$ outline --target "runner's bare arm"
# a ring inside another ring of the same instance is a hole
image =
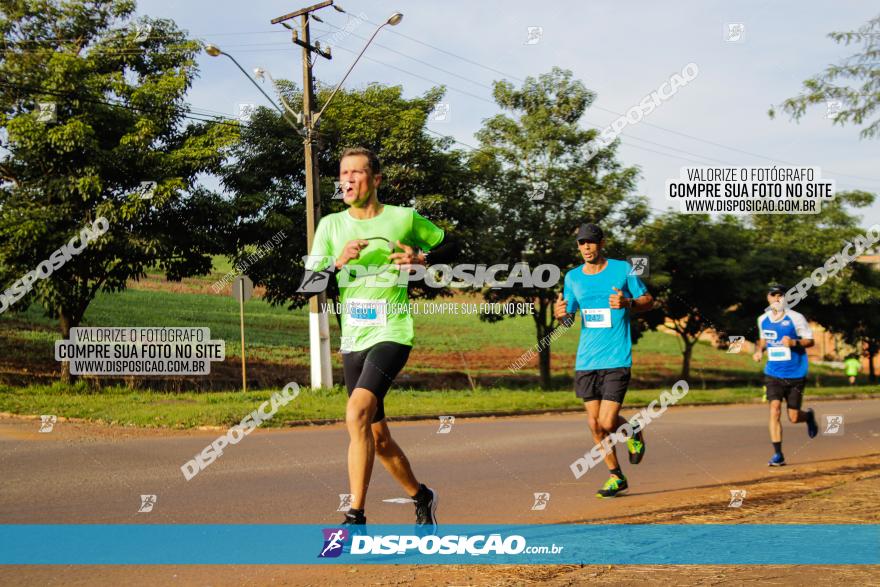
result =
[[[443,239],[433,248],[427,252],[420,252],[425,264],[430,264],[445,263],[453,260],[457,258],[461,249],[460,243],[456,237],[450,233],[446,232]]]
[[[653,308],[653,298],[648,292],[637,298],[626,298],[621,290],[613,287],[612,290],[615,292],[609,296],[609,307],[613,309],[623,309],[628,308],[634,313],[644,312]]]
[[[753,355],[753,359],[756,361],[760,361],[762,358],[765,345],[766,344],[763,338],[759,338],[755,344],[756,351]]]
[[[796,347],[807,348],[811,347],[815,345],[815,340],[807,338],[796,339],[792,339],[788,336],[784,336],[781,340],[782,346],[792,347]]]
[[[641,296],[630,301],[631,305],[630,308],[633,313],[640,313],[648,311],[652,309],[654,304],[654,300],[652,294],[646,293]]]
[[[392,262],[399,264],[420,264],[424,265],[442,263],[450,261],[456,258],[460,251],[460,244],[458,240],[447,232],[439,243],[429,251],[422,251],[417,248],[411,247],[399,241],[397,243],[398,248],[404,249],[404,253],[394,253],[388,256]]]
[[[365,247],[369,245],[368,241],[362,239],[358,239],[347,242],[342,252],[336,260],[334,268],[339,269],[351,260],[359,258],[360,251]]]
[[[572,312],[567,312],[567,303],[562,293],[558,293],[557,299],[554,305],[554,316],[562,325],[567,327],[572,325],[576,314]]]

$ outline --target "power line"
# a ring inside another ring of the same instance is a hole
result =
[[[244,32],[218,32],[202,33],[192,36],[191,40],[201,39],[203,37],[234,36],[250,36],[260,34],[287,34],[287,31],[271,29],[273,30],[246,31]],[[81,41],[83,38],[44,38],[42,39],[19,39],[10,41],[10,44],[18,44],[25,43],[40,44],[44,43],[48,44]],[[146,40],[155,40],[172,38],[176,38],[184,34],[189,34],[189,32],[181,30],[180,34],[168,35],[155,35],[151,34],[143,38]],[[93,39],[105,40],[112,37],[108,36],[102,37],[96,35]],[[116,29],[117,32],[122,32],[126,29]],[[115,38],[125,38],[123,35]]]
[[[757,158],[788,165],[797,165],[791,162],[723,144],[642,120],[643,125],[689,139]],[[486,65],[389,28],[391,33],[418,44],[515,81],[524,82],[525,79]],[[375,45],[414,61],[460,79],[491,90],[491,86],[439,67],[376,42]],[[204,33],[198,36],[233,36],[263,34],[282,34],[286,31],[270,30],[217,33]],[[860,180],[880,183],[880,179],[841,173],[826,168],[827,173]],[[423,80],[442,85],[447,85],[373,59],[369,59],[375,62],[398,70]],[[447,86],[452,90],[495,105],[494,101],[488,100],[459,88]],[[48,43],[62,41],[74,41],[79,39],[57,39],[22,40],[17,42]],[[107,53],[121,55],[138,55],[142,50],[135,49],[124,49],[117,52],[107,51]],[[327,25],[354,37],[362,39],[366,38],[326,21]],[[232,45],[229,47],[252,47],[273,46],[277,43],[253,43],[247,44]],[[625,116],[622,113],[594,104],[590,107],[619,116]],[[149,35],[148,39],[172,38],[179,35]],[[379,24],[357,15],[357,18],[375,26]],[[659,143],[652,143],[663,147],[684,152],[680,149]],[[238,52],[255,52],[259,50],[242,49]],[[342,46],[336,46],[345,51],[354,52]],[[645,139],[629,136],[634,139],[649,142]],[[188,40],[205,41],[202,38]],[[350,13],[344,11],[350,18]],[[699,156],[706,159],[712,158]]]
[[[70,100],[77,100],[88,103],[99,104],[112,107],[122,108],[136,112],[147,113],[154,113],[163,111],[159,108],[147,108],[139,107],[117,102],[112,102],[79,96],[74,94],[54,91],[39,87],[30,86],[0,81],[0,85],[51,96],[66,98]],[[177,115],[190,120],[212,124],[220,124],[242,128],[247,128],[248,125],[237,122],[235,123],[222,120],[198,118],[200,112],[195,112],[191,109],[184,110],[173,107]],[[207,116],[205,113],[200,115]]]
[[[456,58],[463,61],[512,79],[521,82],[525,80],[488,66],[482,64],[457,54],[448,51],[448,50],[432,45],[421,40],[407,35],[398,31],[392,29],[388,32],[402,37],[411,41]],[[363,18],[367,22],[376,26],[378,24]]]
[[[726,165],[734,166],[735,164],[705,156],[692,153],[667,145],[628,135],[626,140],[621,140],[621,144],[628,146],[671,157],[675,157],[701,165],[705,165],[707,161],[719,163]],[[448,88],[455,91],[469,96],[481,101],[497,106],[494,101],[453,86],[449,86],[437,81],[387,63],[366,56],[363,58],[429,82],[433,84],[444,85]],[[630,143],[628,139],[634,139],[675,151],[678,151],[705,160],[703,161],[697,161],[691,158],[672,155]],[[590,127],[599,130],[604,128],[584,120]],[[353,51],[345,47],[336,46],[345,51],[354,53]]]
[[[693,140],[761,159],[793,166],[797,164],[773,157],[726,145],[649,122],[643,121],[641,124]],[[389,31],[394,34],[416,43],[484,69],[501,75],[519,82],[524,82],[524,79],[483,64],[436,46],[394,30]],[[880,178],[873,178],[840,173],[827,169],[828,173],[843,177],[848,177],[860,180],[880,183]],[[439,70],[447,71],[377,43],[376,45]],[[625,116],[622,113],[594,104],[590,107],[619,116]],[[480,82],[469,79],[457,74],[451,74],[484,87],[490,87]],[[369,20],[364,19],[368,23],[376,25]],[[331,26],[337,27],[331,23],[327,23]],[[590,89],[594,93],[598,93]]]
[[[669,145],[653,141],[632,135],[626,135],[626,140],[621,139],[621,144],[630,147],[661,155],[691,162],[700,165],[715,163],[730,166],[738,166],[738,164],[695,153]],[[364,56],[363,58],[430,83],[446,87],[451,90],[468,96],[483,102],[497,106],[496,102],[463,89],[455,87],[371,57]],[[485,88],[492,89],[491,87],[483,83],[448,71],[379,44],[374,44],[408,58],[419,63],[450,74]],[[631,139],[692,156],[686,157],[656,150],[629,142]],[[880,182],[880,179],[865,178],[844,174],[835,173],[831,170],[825,170],[836,175],[863,180]],[[717,146],[762,158],[763,156],[719,144],[706,141]],[[603,127],[584,119],[585,124],[600,131]],[[337,44],[335,48],[354,54],[358,52]],[[689,135],[650,124],[655,127],[688,137]],[[473,149],[477,148],[453,138],[456,142]],[[337,29],[344,30],[339,27],[330,23],[326,23]],[[344,31],[355,37],[363,38],[348,31]],[[795,165],[792,163],[776,160],[789,165]]]
[[[425,127],[426,131],[446,139],[450,139],[453,142],[468,148],[473,152],[485,150],[485,147],[478,147],[457,139],[449,135],[445,135],[432,129]],[[694,160],[689,158],[658,151],[637,145],[629,145],[627,146],[648,151],[661,155],[674,158],[678,160],[685,160],[702,165],[703,162]],[[671,201],[665,209],[661,209],[646,203],[646,207],[652,211],[664,214],[671,210],[676,212],[676,208]],[[843,188],[846,189],[853,189],[851,188]]]
[[[674,157],[704,165],[705,161],[697,161],[691,158],[678,156],[629,143],[628,140],[636,140],[717,163],[728,165],[734,164],[684,150],[631,135],[627,135],[627,141],[620,141],[625,145],[669,157]],[[648,122],[642,122],[648,126],[694,140],[700,141],[721,148],[760,158],[792,165],[793,163],[714,142]],[[484,102],[497,106],[496,102],[457,87],[447,85],[432,79],[367,56],[369,60],[433,84],[443,85],[454,91]],[[518,81],[524,81],[523,79],[469,59],[396,31],[390,30],[395,34],[417,43],[493,72]],[[384,45],[375,43],[380,47],[424,65],[487,89],[493,89],[489,85],[436,66],[428,62],[408,55]],[[279,34],[285,31],[253,31],[249,33],[210,33],[214,36],[254,34]],[[826,170],[830,173],[844,177],[849,177],[865,181],[880,182],[880,179],[836,173],[832,170]],[[232,47],[259,47],[281,45],[278,43],[252,43],[248,44],[232,45]],[[119,50],[118,55],[139,55],[144,49]],[[357,38],[365,38],[331,23],[326,23],[331,27]],[[594,108],[618,115],[622,114],[593,104]],[[351,53],[355,52],[339,44],[338,48]],[[586,120],[585,122],[596,129],[603,128]],[[162,38],[171,36],[154,35],[150,38]],[[203,122],[214,122],[190,117],[186,117]],[[258,50],[241,50],[238,52],[254,52]],[[361,19],[374,25],[367,19]],[[195,114],[201,113],[190,110]],[[330,34],[328,29],[325,33]]]
[[[426,66],[444,73],[487,89],[492,90],[492,86],[456,73],[442,68],[425,61],[374,41],[373,45],[384,49],[388,51]],[[365,41],[367,38],[356,34],[350,31],[345,31],[341,28],[331,23],[327,23],[328,25],[347,33],[347,34]]]

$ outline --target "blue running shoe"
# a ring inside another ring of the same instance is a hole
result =
[[[782,453],[775,453],[768,463],[769,466],[774,467],[785,466],[785,459]]]
[[[818,427],[814,411],[811,407],[810,409],[806,410],[807,416],[807,429],[809,438],[814,438],[818,433]]]

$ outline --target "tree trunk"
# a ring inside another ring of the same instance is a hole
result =
[[[551,385],[550,371],[551,363],[550,347],[546,346],[540,350],[539,355],[540,384],[542,389],[549,389]]]
[[[548,307],[548,303],[544,298],[539,298],[539,307],[538,311],[534,316],[536,326],[537,338],[539,347],[539,363],[540,385],[542,389],[549,389],[551,385],[551,379],[550,374],[551,366],[550,341],[545,339],[549,334],[550,330],[546,320]]]
[[[873,384],[877,382],[877,377],[874,366],[874,358],[880,350],[880,345],[870,340],[867,345],[868,361],[869,382]]]
[[[334,293],[328,300],[333,304],[334,312],[336,318],[338,329],[342,330],[341,312],[336,312],[337,305],[339,300],[337,294]]]
[[[683,359],[682,367],[680,375],[680,379],[687,381],[690,376],[690,368],[693,348],[696,343],[696,339],[690,342],[686,335],[681,335],[684,343],[684,350],[682,351]]]
[[[70,329],[75,326],[72,323],[72,319],[68,311],[62,308],[59,313],[59,323],[63,340],[69,340],[70,336]],[[62,361],[61,366],[61,381],[65,384],[73,384],[75,377],[70,372],[70,365],[69,361]]]

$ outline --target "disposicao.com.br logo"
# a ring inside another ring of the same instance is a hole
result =
[[[489,555],[560,554],[565,547],[554,545],[529,546],[524,536],[513,534],[505,537],[498,533],[469,535],[399,535],[395,534],[377,535],[350,534],[345,530],[337,528],[323,529],[323,546],[318,558],[339,557],[348,539],[351,538],[350,549],[346,551],[353,555],[405,555],[409,554],[432,555],[469,555],[474,556]]]

